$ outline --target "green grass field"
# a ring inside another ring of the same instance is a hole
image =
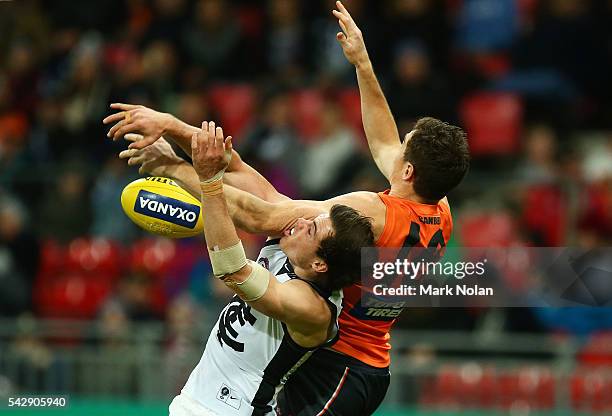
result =
[[[36,416],[40,415],[53,416],[107,416],[111,415],[134,416],[168,416],[168,403],[156,402],[140,403],[132,401],[98,400],[71,399],[68,407],[64,409],[29,409],[25,408],[11,409],[0,407],[0,414],[8,416]],[[402,409],[383,409],[377,412],[374,416],[486,416],[497,415],[501,416],[507,414],[506,412],[495,412],[490,410],[480,411],[426,411],[408,408]],[[566,412],[530,412],[529,416],[576,416],[587,415],[568,411]]]

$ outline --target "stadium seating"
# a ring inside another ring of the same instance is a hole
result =
[[[509,93],[481,92],[465,97],[460,106],[460,115],[468,136],[470,151],[473,157],[484,156],[513,155],[519,148],[519,141],[522,125],[522,117],[523,111],[521,101],[518,96]]]

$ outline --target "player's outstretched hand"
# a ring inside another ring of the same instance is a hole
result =
[[[221,127],[216,127],[213,121],[209,122],[203,121],[201,130],[197,133],[194,133],[192,137],[192,155],[193,165],[201,181],[206,181],[225,171],[231,161],[232,147],[232,137],[230,136],[224,139],[223,131]]]
[[[128,165],[133,166],[140,165],[139,170],[139,174],[148,174],[154,176],[171,176],[171,169],[177,165],[187,163],[181,158],[177,156],[170,144],[162,137],[152,144],[142,149],[130,148],[119,153],[119,158],[127,160]],[[144,139],[143,135],[131,133],[125,134],[125,139],[133,143],[136,143]]]
[[[106,135],[115,141],[129,133],[137,133],[143,136],[142,140],[135,141],[130,144],[130,149],[141,149],[153,143],[161,137],[166,131],[166,126],[170,121],[172,116],[166,113],[162,113],[141,105],[137,105],[118,103],[114,103],[109,107],[120,111],[106,117],[103,121],[104,124],[114,124]]]
[[[369,62],[369,58],[361,30],[357,26],[355,22],[346,8],[340,1],[336,1],[337,10],[332,11],[333,14],[338,20],[341,30],[336,36],[338,41],[342,47],[344,54],[350,63],[351,63],[357,67]]]

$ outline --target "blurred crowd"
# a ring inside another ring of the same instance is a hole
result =
[[[352,190],[384,190],[386,183],[371,162],[360,125],[359,99],[354,72],[336,42],[337,22],[331,14],[333,1],[264,0],[155,0],[57,1],[23,0],[0,4],[0,315],[13,317],[29,311],[44,317],[98,318],[111,333],[118,322],[167,319],[171,326],[183,303],[221,304],[229,293],[214,284],[200,238],[174,242],[152,239],[130,223],[118,204],[122,188],[138,175],[115,156],[127,144],[108,140],[102,121],[113,101],[141,104],[173,114],[191,124],[214,119],[236,138],[237,150],[283,192],[293,197],[324,198]],[[403,136],[419,116],[434,116],[466,127],[474,160],[472,170],[462,186],[449,197],[455,213],[455,244],[475,245],[600,246],[612,243],[612,31],[612,2],[575,0],[346,0],[346,4],[362,30],[377,72]],[[424,311],[405,318],[404,327],[474,328],[482,312],[451,313]],[[536,321],[529,312],[514,312],[510,316],[507,329],[529,330],[561,329],[551,320]],[[257,253],[261,238],[244,236],[250,255]]]

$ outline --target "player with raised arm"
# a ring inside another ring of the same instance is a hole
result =
[[[339,1],[334,12],[342,30],[337,36],[348,60],[355,65],[361,97],[362,117],[368,143],[376,164],[390,182],[390,189],[381,193],[355,192],[324,201],[292,201],[282,197],[259,175],[238,158],[225,179],[268,200],[267,217],[254,213],[245,217],[232,216],[236,222],[250,231],[267,233],[280,231],[313,208],[325,208],[338,203],[349,205],[372,219],[376,245],[380,247],[445,247],[452,233],[452,218],[445,195],[460,183],[469,168],[469,153],[464,132],[459,128],[432,118],[421,118],[401,142],[397,127],[373,70],[361,33],[345,7]],[[344,290],[343,309],[340,316],[340,340],[330,350],[318,350],[285,385],[281,410],[289,415],[312,415],[324,411],[332,415],[371,414],[382,400],[387,390],[391,326],[404,307],[400,304],[386,302],[358,284]],[[190,127],[170,116],[142,107],[117,104],[113,107],[124,111],[108,116],[105,122],[116,123],[108,134],[116,139],[126,134],[139,132],[145,136],[146,143],[152,143],[164,133],[180,144],[189,138]],[[159,145],[147,149],[140,140],[121,154],[133,164],[153,165],[160,152]],[[177,162],[164,172],[197,191],[197,176],[186,162]],[[124,114],[133,112],[139,117],[128,122]]]
[[[338,205],[310,220],[300,219],[282,238],[269,240],[261,251],[257,262],[248,261],[228,211],[228,205],[236,204],[235,211],[249,206],[252,212],[263,202],[256,197],[223,185],[223,177],[231,156],[231,137],[224,139],[222,129],[203,123],[202,130],[192,136],[193,165],[197,173],[201,195],[205,237],[214,275],[237,293],[222,312],[210,335],[203,355],[181,392],[170,405],[170,415],[276,415],[276,392],[289,375],[317,348],[333,343],[337,336],[337,316],[341,300],[340,288],[357,280],[360,267],[354,265],[354,258],[359,255],[361,245],[374,243],[370,221],[349,207]]]

